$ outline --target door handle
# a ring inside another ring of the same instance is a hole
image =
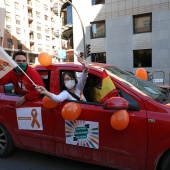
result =
[[[6,105],[6,108],[11,110],[15,110],[16,108],[16,106],[14,105]]]

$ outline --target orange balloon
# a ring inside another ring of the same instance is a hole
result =
[[[47,108],[53,108],[57,106],[59,104],[55,102],[50,99],[49,97],[45,96],[44,96],[42,100],[43,105]]]
[[[49,66],[52,62],[52,58],[48,53],[44,52],[40,53],[38,56],[38,60],[41,65],[45,66]]]
[[[147,80],[148,75],[147,74],[146,70],[143,68],[138,68],[136,71],[135,77],[136,75],[139,79],[140,78],[144,80]]]
[[[62,111],[61,114],[62,112],[62,117],[66,120],[70,120],[68,121],[74,120],[78,118],[81,112],[81,107],[78,103],[72,102],[68,102],[70,103],[65,104],[63,108],[62,107]]]
[[[126,110],[119,110],[115,112],[114,112],[112,116],[111,117],[110,122],[112,127],[116,130],[122,130],[126,128],[128,126],[129,122],[129,116]]]

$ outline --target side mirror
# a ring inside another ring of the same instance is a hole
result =
[[[113,97],[111,98],[106,100],[104,104],[103,108],[108,110],[115,109],[117,110],[122,109],[127,109],[129,105],[129,102],[123,98],[121,97]]]

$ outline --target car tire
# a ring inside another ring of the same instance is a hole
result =
[[[170,170],[170,152],[166,153],[166,154],[162,159],[160,167],[160,170]]]
[[[14,150],[14,144],[10,135],[8,131],[4,125],[0,123],[0,157],[5,157],[11,154]]]

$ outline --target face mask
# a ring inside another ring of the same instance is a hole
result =
[[[21,72],[20,68],[22,69],[23,71],[26,71],[26,68],[27,68],[27,63],[20,63],[18,64],[19,65],[19,67],[17,67],[15,69],[17,72]],[[19,68],[19,67],[21,67]]]
[[[73,89],[75,85],[75,80],[69,80],[65,82],[65,85],[67,89]]]

